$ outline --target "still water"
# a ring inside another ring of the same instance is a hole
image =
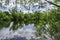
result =
[[[40,31],[39,33],[36,28],[37,24],[39,26],[38,24],[40,23],[35,23],[31,22],[33,23],[29,22],[7,22],[3,21],[3,23],[1,20],[0,25],[0,40],[52,40],[52,37],[51,39],[49,34],[46,34],[46,35],[42,33],[44,32],[41,27],[41,31],[42,30],[41,33],[42,31],[41,36],[39,36]],[[43,35],[47,36],[45,37],[43,37]],[[35,37],[38,35],[39,37]],[[39,30],[40,30],[40,29],[39,28]],[[37,33],[37,34],[36,35],[36,33]]]

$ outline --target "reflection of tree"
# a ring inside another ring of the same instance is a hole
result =
[[[9,27],[10,23],[9,21],[0,21],[0,29],[2,29],[4,27]]]
[[[22,12],[16,12],[16,15],[15,12],[12,12],[12,16],[13,18],[11,19],[17,19],[12,21],[14,21],[14,22],[11,28],[9,29],[12,30],[17,30],[18,28],[22,28],[24,24],[26,25],[34,23],[36,30],[36,36],[42,36],[42,33],[45,34],[48,32],[51,36],[52,39],[53,35],[57,40],[59,40],[59,37],[60,33],[59,35],[60,31],[60,14],[59,10],[60,12],[59,7],[56,11],[56,12],[53,10],[49,11],[48,13],[44,13],[36,12],[32,14],[22,14]],[[0,13],[2,15],[4,16],[5,15],[7,15],[9,14],[2,14]],[[48,25],[48,28],[46,30],[46,25]],[[5,13],[6,13],[6,12],[5,11]],[[17,15],[17,13],[18,13],[18,14]]]
[[[24,22],[23,21],[17,22],[19,21],[14,21],[12,27],[11,26],[10,30],[17,30],[18,28],[22,28],[24,24]]]
[[[19,28],[22,28],[24,25],[24,21],[19,21]]]
[[[47,12],[42,13],[38,12],[28,13],[24,14],[21,12],[15,11],[17,10],[12,10],[11,13],[13,14],[9,15],[11,14],[8,14],[8,12],[0,12],[0,20],[4,20],[2,19],[6,20],[10,20],[14,21],[14,23],[12,27],[10,28],[13,30],[17,30],[19,27],[22,28],[24,24],[26,25],[34,23],[36,28],[36,32],[37,30],[36,35],[38,36],[42,36],[42,33],[46,34],[44,33],[48,32],[51,36],[52,39],[53,35],[57,40],[59,40],[59,37],[60,33],[59,35],[60,31],[60,8],[59,7],[56,9],[52,9],[50,12],[49,10],[47,14]],[[46,30],[46,25],[48,25],[48,28]],[[10,18],[11,15],[11,20]],[[3,15],[3,13],[4,13],[4,14]],[[56,36],[57,36],[57,37],[56,38]]]
[[[60,31],[60,12],[56,12],[58,11],[54,12],[50,11],[52,12],[48,12],[49,14],[46,13],[42,15],[38,18],[40,18],[39,22],[38,19],[36,22],[36,19],[34,23],[36,28],[37,33],[36,31],[36,36],[42,36],[42,34],[46,34],[48,32],[51,36],[52,40],[53,38],[53,37],[57,40],[59,40],[60,38],[59,39]],[[46,27],[47,24],[48,27]],[[47,28],[47,29],[46,30],[46,28]],[[57,37],[56,38],[56,36],[57,36]]]
[[[11,28],[9,29],[12,30],[10,29],[14,30],[18,29],[19,25],[18,26],[18,22],[14,22]]]
[[[9,13],[8,12],[4,12],[0,11],[0,21],[8,21],[9,20],[10,22],[11,18],[11,17]]]
[[[9,5],[9,0],[5,0],[5,5]]]
[[[2,3],[0,1],[0,7],[2,7]]]
[[[50,27],[48,29],[48,31],[50,35],[55,37],[56,38],[56,40],[60,40],[60,38],[58,37],[60,34],[59,35],[60,32],[60,12],[55,11],[57,12],[53,13],[55,12],[50,12],[50,13],[48,17],[49,22],[48,20],[49,24]],[[58,34],[58,35],[57,35],[57,34]],[[57,36],[57,38],[56,37]]]
[[[42,21],[40,19],[40,23],[38,20],[33,24],[35,24],[36,32],[36,36],[39,37],[37,36],[42,36],[42,34],[46,32],[46,31],[45,27],[46,29],[46,24]]]

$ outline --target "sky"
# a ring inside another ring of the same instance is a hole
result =
[[[19,4],[18,3],[17,8],[18,12],[20,10],[25,13],[29,12],[32,13],[34,11],[42,11],[40,12],[46,11],[47,8],[50,9],[54,8],[52,6],[54,5],[50,5],[46,2],[46,6],[43,8],[39,8],[38,10],[38,6],[34,7],[30,6],[30,10],[28,10],[23,6]],[[5,6],[3,2],[3,7],[0,7],[0,10],[5,11],[10,11],[8,10],[16,6],[12,3],[14,0],[13,1],[8,4],[10,5]],[[36,5],[38,5],[38,3],[33,4]],[[42,2],[44,2],[46,1],[42,0]],[[53,0],[49,0],[47,1],[51,1]],[[33,10],[33,11],[32,12],[32,10]]]

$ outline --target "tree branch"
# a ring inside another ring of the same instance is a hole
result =
[[[60,7],[60,5],[58,5],[52,2],[48,1],[47,0],[48,3],[53,5],[57,7]]]

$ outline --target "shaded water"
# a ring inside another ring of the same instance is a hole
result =
[[[34,24],[29,24],[27,25],[23,24],[21,25],[17,23],[12,22],[8,23],[10,22],[7,23],[7,21],[5,25],[4,26],[4,21],[2,25],[0,25],[0,39],[7,39],[11,38],[9,39],[16,37],[20,37],[18,38],[23,37],[23,38],[26,37],[26,39],[31,39],[31,37],[34,37],[35,27],[34,29]],[[0,22],[0,24],[1,24],[1,23]]]
[[[42,37],[44,36],[36,37],[36,34],[35,33],[37,32],[39,35],[38,31],[36,31],[36,25],[37,27],[38,23],[35,23],[31,22],[33,23],[25,22],[7,22],[3,21],[5,22],[0,22],[0,40],[53,40],[49,37],[48,36],[47,34],[46,37],[48,38]],[[40,35],[45,35],[43,33]],[[43,32],[43,31],[42,30],[42,32]]]

